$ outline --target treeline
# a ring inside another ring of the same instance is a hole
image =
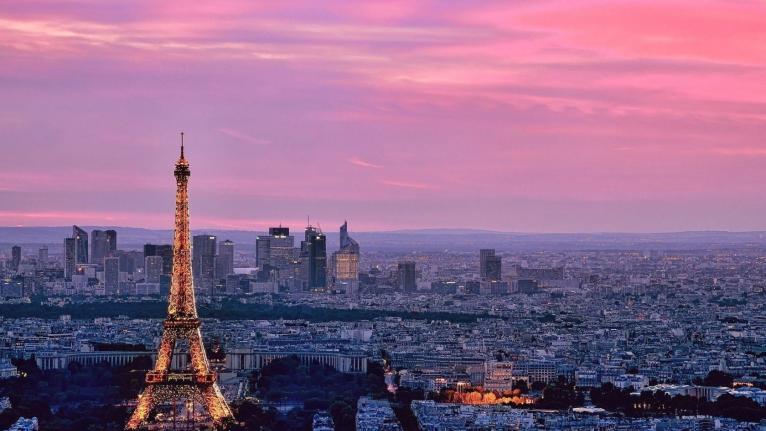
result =
[[[305,365],[295,356],[274,360],[259,372],[254,372],[251,379],[251,386],[257,396],[265,405],[244,401],[233,406],[239,425],[231,430],[261,430],[266,431],[310,429],[313,416],[316,411],[328,410],[333,419],[337,431],[351,431],[355,429],[356,404],[360,396],[371,395],[378,398],[387,396],[381,366],[377,364],[370,364],[367,374],[356,374],[342,373],[329,366],[316,363]],[[273,405],[286,403],[300,406],[285,414],[279,414]]]
[[[273,320],[280,319],[295,320],[302,319],[312,322],[368,320],[385,317],[396,317],[404,319],[425,320],[445,320],[458,323],[469,323],[488,316],[484,315],[444,312],[420,312],[389,310],[343,309],[319,308],[302,305],[298,306],[258,304],[244,304],[238,301],[229,300],[210,304],[198,304],[199,317],[226,320]],[[38,302],[27,304],[0,304],[0,316],[7,318],[38,318],[55,319],[62,315],[70,315],[74,319],[92,319],[100,317],[115,317],[122,316],[145,319],[154,318],[161,319],[167,315],[167,304],[161,300],[154,302],[108,302],[67,304],[62,307],[43,305]]]
[[[14,359],[13,363],[25,377],[12,378],[0,380],[0,396],[9,396],[12,407],[0,413],[0,429],[6,429],[21,416],[38,418],[41,431],[115,431],[123,430],[128,412],[126,408],[119,406],[123,401],[136,398],[143,385],[145,372],[152,365],[149,357],[141,357],[122,367],[112,367],[105,363],[90,367],[83,367],[74,362],[65,370],[49,370],[41,371],[37,366],[34,359]]]
[[[681,395],[672,396],[662,391],[644,391],[637,395],[631,395],[631,389],[618,389],[610,383],[605,383],[602,387],[591,389],[591,399],[596,406],[612,412],[620,412],[632,417],[641,417],[657,415],[673,415],[677,416],[698,414],[725,417],[731,418],[742,421],[756,422],[766,418],[766,408],[762,407],[756,402],[745,397],[737,397],[727,394],[721,395],[714,403],[696,397]]]

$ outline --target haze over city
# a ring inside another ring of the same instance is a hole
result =
[[[192,167],[192,227],[261,230],[276,224],[303,226],[308,215],[321,224],[335,227],[347,218],[359,232],[414,228],[475,228],[522,232],[637,232],[765,229],[766,46],[766,5],[759,1],[517,1],[255,2],[235,0],[210,3],[137,1],[123,3],[83,1],[5,1],[0,4],[0,143],[4,152],[0,162],[0,226],[107,225],[170,228],[173,182],[167,180],[167,164],[178,152],[178,131],[185,131]]]

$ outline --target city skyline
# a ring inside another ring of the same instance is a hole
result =
[[[4,2],[0,7],[0,52],[6,66],[0,74],[0,126],[4,157],[0,161],[0,226],[42,226],[95,223],[167,229],[171,224],[163,164],[174,155],[179,130],[188,132],[187,151],[197,162],[194,192],[195,228],[231,228],[261,230],[280,224],[300,227],[307,214],[331,227],[348,217],[358,231],[468,227],[517,232],[656,232],[694,230],[766,230],[763,184],[766,54],[763,47],[764,3],[673,0],[668,2],[605,2],[465,3],[397,2],[371,3],[352,8],[345,3],[261,5],[232,0],[214,6],[144,2],[119,5],[97,2]]]

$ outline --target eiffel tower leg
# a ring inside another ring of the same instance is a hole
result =
[[[189,335],[189,351],[191,358],[192,369],[198,373],[208,373],[209,367],[201,337],[201,333],[199,328],[198,328]]]
[[[165,331],[162,336],[154,369],[155,371],[166,372],[169,370],[172,364],[172,357],[175,344],[175,340],[172,335]]]
[[[126,426],[126,430],[138,430],[141,425],[145,422],[154,406],[154,399],[151,385],[147,386],[142,394],[139,396],[138,403],[129,420]]]
[[[222,394],[216,382],[215,383],[204,388],[202,391],[203,402],[214,421],[219,424],[233,419],[233,415]]]

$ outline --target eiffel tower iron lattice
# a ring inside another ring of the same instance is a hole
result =
[[[174,415],[178,404],[191,408],[196,404],[203,406],[213,423],[220,427],[233,419],[233,415],[222,394],[217,383],[217,373],[209,368],[209,364],[202,340],[194,293],[192,277],[190,236],[188,203],[188,178],[190,174],[189,163],[184,157],[183,134],[181,132],[181,153],[174,170],[177,186],[174,237],[173,272],[168,307],[168,314],[163,325],[163,332],[154,369],[148,372],[145,380],[146,386],[131,417],[126,425],[126,430],[138,430],[150,420],[150,414],[160,405],[172,405]],[[189,369],[181,370],[171,368],[174,349],[179,342],[188,343]]]

